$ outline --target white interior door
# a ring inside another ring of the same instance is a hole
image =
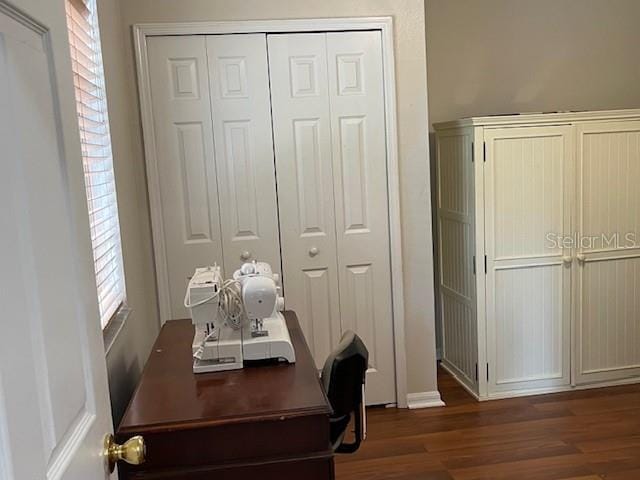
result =
[[[386,162],[386,145],[381,35],[379,31],[363,32],[333,32],[326,35],[332,151],[340,306],[342,330],[352,329],[360,335],[369,349],[369,369],[367,373],[367,397],[377,403],[395,403],[395,368],[393,346],[393,322],[391,296],[388,204]]]
[[[319,368],[340,338],[342,329],[340,319],[337,266],[330,114],[327,74],[326,35],[321,33],[286,35],[269,35],[268,40],[272,106],[282,253],[284,295],[287,309],[294,310],[297,314],[309,345]]]
[[[2,268],[0,279],[0,302],[3,314],[0,323],[0,479],[34,479],[95,480],[107,478],[102,454],[104,435],[112,431],[105,363],[89,234],[89,228],[65,18],[64,2],[17,1],[20,11],[0,0],[0,143],[2,150],[0,185],[0,209]]]
[[[281,270],[266,44],[265,34],[244,35],[180,36],[161,36],[148,38],[148,61],[155,135],[155,159],[160,204],[151,206],[160,214],[154,216],[154,234],[162,237],[164,249],[155,248],[160,271],[165,268],[170,300],[170,311],[164,320],[189,316],[182,302],[188,280],[196,267],[217,263],[223,267],[225,277],[230,277],[242,262],[249,260],[268,261],[276,273]]]
[[[170,300],[170,311],[164,320],[189,317],[183,301],[188,281],[195,268],[224,262],[220,227],[219,208],[207,61],[206,36],[171,36],[167,37],[152,37],[147,40],[149,69],[155,136],[155,154],[160,205],[151,205],[161,213],[155,216],[154,235],[164,237],[164,251],[156,249],[156,265],[165,266]]]
[[[576,326],[576,382],[580,384],[625,378],[640,375],[640,299],[638,293],[640,286],[640,143],[640,121],[588,123],[577,126],[578,175],[578,231],[583,235],[579,248]]]
[[[273,143],[272,135],[266,38],[266,34],[244,34],[240,35],[208,35],[206,42],[212,107],[215,151],[225,272],[228,277],[245,261],[255,260],[269,262],[274,272],[280,273],[281,269]]]
[[[383,80],[380,32],[335,32],[302,34],[268,35],[269,58],[285,295],[287,306],[298,313],[318,366],[322,365],[344,330],[352,329],[362,337],[370,351],[370,366],[367,379],[367,403],[395,403],[395,374],[393,348],[393,327],[391,296]]]
[[[572,177],[572,129],[566,126],[486,129],[485,199],[486,215],[487,283],[488,392],[492,395],[570,384],[570,345],[571,249],[557,247],[557,239],[571,233]]]

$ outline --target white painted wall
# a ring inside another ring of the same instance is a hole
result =
[[[114,29],[113,37],[105,43],[107,76],[116,86],[109,91],[112,124],[121,122],[119,135],[113,134],[115,148],[121,151],[121,162],[116,158],[118,191],[123,209],[136,208],[135,212],[123,214],[132,217],[123,221],[123,232],[133,235],[134,216],[138,221],[138,244],[125,245],[125,270],[130,264],[137,275],[151,277],[153,271],[148,257],[151,248],[148,213],[146,195],[142,141],[140,128],[133,52],[130,29],[134,23],[161,22],[304,18],[360,16],[394,16],[396,64],[403,246],[405,269],[406,350],[408,362],[408,392],[432,391],[436,389],[433,277],[430,187],[428,160],[426,74],[424,4],[422,0],[399,0],[392,2],[384,0],[327,0],[316,2],[289,0],[237,0],[232,2],[220,0],[120,0],[122,20],[121,30]],[[140,357],[124,348],[111,356],[111,362],[126,367],[130,362],[120,360]],[[122,340],[123,345],[130,345],[146,355],[148,344],[140,338]],[[142,331],[144,320],[133,324],[128,328],[141,327],[133,335],[145,335]],[[155,293],[147,291],[148,304],[155,304]],[[146,336],[155,336],[155,327],[148,325]],[[113,369],[114,387],[122,381]],[[99,0],[110,7],[115,0]],[[120,390],[123,394],[131,387],[127,383]],[[126,71],[122,72],[122,55],[126,63]]]

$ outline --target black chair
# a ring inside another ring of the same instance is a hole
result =
[[[326,361],[321,374],[321,381],[324,387],[333,410],[330,420],[330,436],[334,451],[338,453],[353,453],[358,449],[365,436],[366,423],[364,403],[364,391],[366,371],[368,367],[368,350],[360,338],[353,331],[346,331],[343,336],[338,346],[329,356]],[[355,425],[355,442],[346,444],[343,440],[353,414]]]

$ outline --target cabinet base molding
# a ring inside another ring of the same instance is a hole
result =
[[[442,368],[454,378],[459,385],[478,401],[484,401],[497,400],[509,398],[540,395],[603,388],[634,384],[640,384],[640,376],[636,376],[622,379],[588,383],[577,385],[571,385],[550,387],[524,390],[516,390],[494,393],[486,395],[480,395],[474,391],[472,387],[465,382],[457,368],[444,359],[438,364]],[[424,393],[409,394],[407,398],[410,403],[410,395],[420,396]],[[409,408],[424,408],[423,406],[413,407],[409,404]]]
[[[640,383],[640,377],[631,377],[633,378],[622,379],[602,382],[571,386],[571,385],[535,389],[511,391],[502,392],[490,394],[482,397],[475,397],[480,401],[497,400],[502,399],[547,394],[594,389],[619,386]],[[459,383],[464,386],[457,378],[456,379]]]

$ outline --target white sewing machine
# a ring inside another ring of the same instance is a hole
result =
[[[242,363],[247,360],[282,359],[290,363],[295,363],[295,354],[283,315],[280,313],[284,306],[284,298],[280,296],[279,276],[273,273],[269,264],[262,262],[244,263],[234,274],[233,278],[225,281],[218,266],[198,268],[189,283],[185,299],[185,307],[190,309],[195,331],[192,347],[194,360],[193,369],[195,373],[200,373],[244,368]]]

